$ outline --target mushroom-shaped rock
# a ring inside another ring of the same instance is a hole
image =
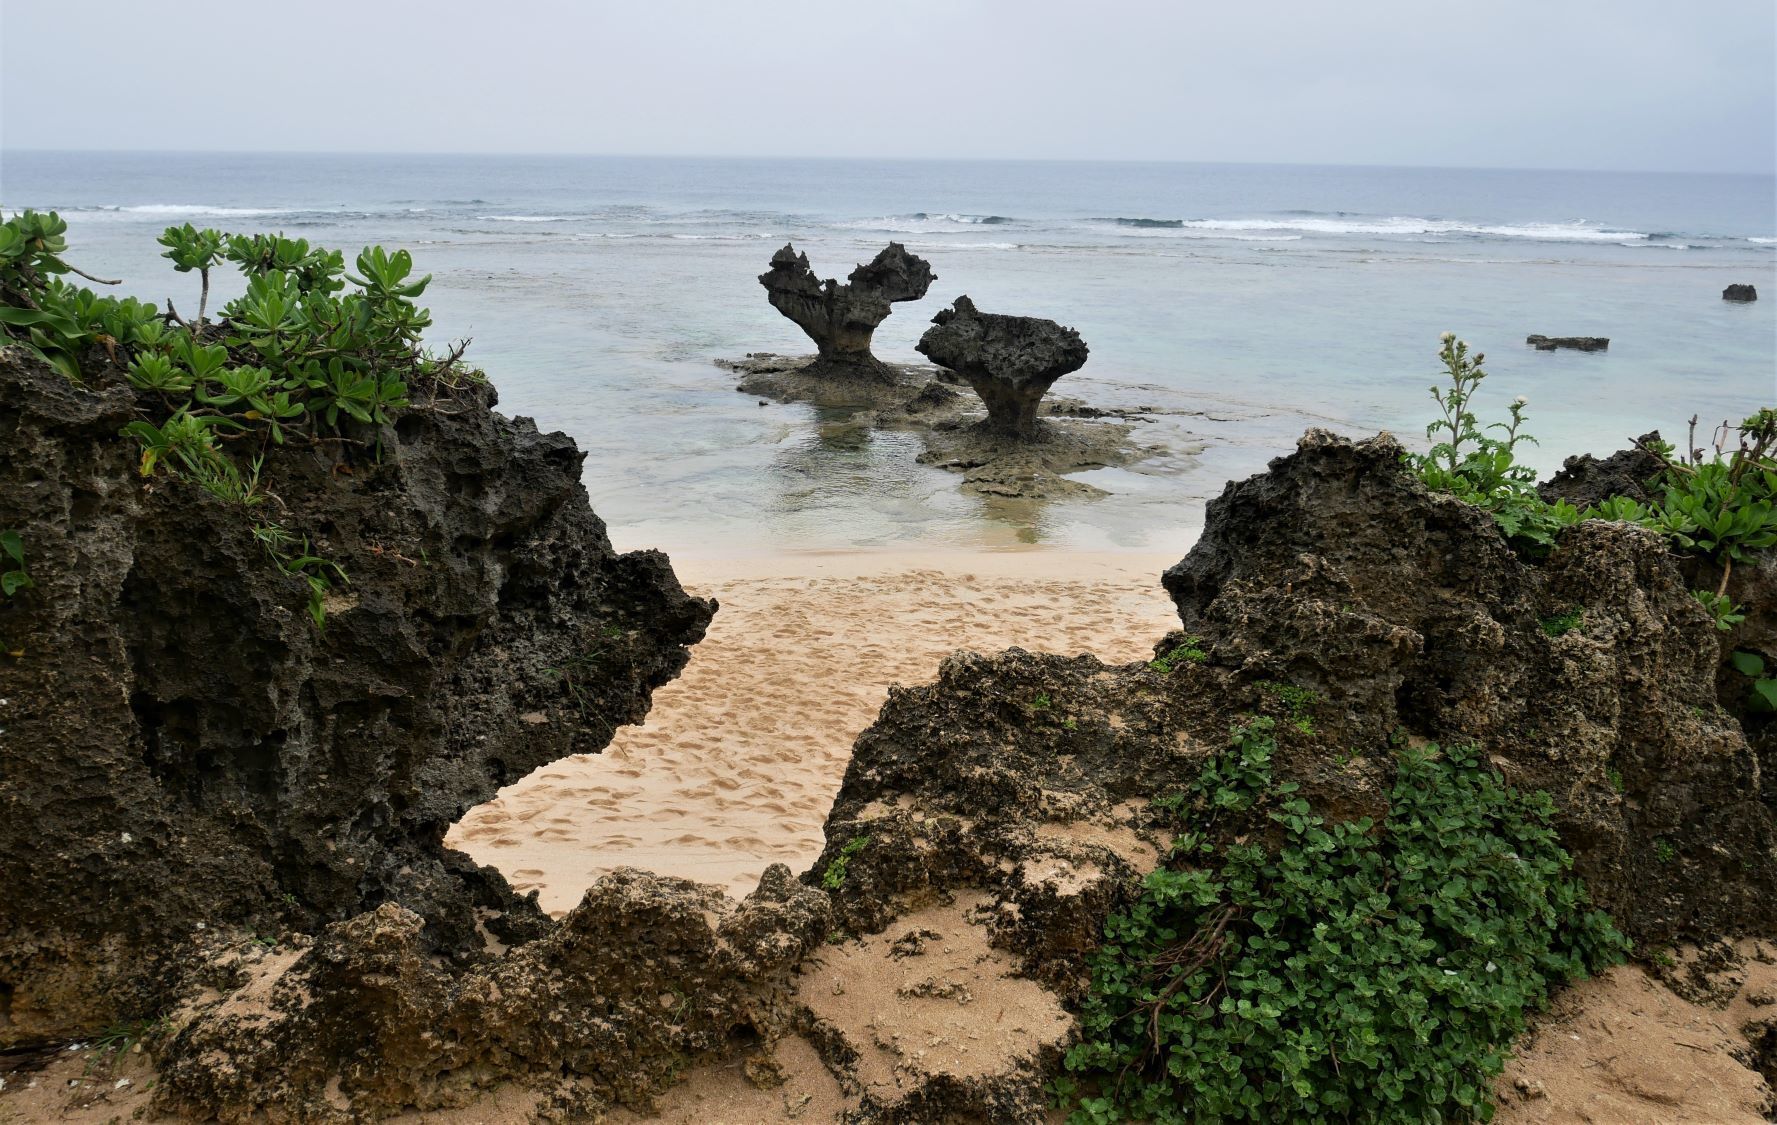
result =
[[[1727,285],[1722,294],[1722,299],[1731,302],[1752,302],[1757,300],[1757,294],[1756,287],[1750,284],[1738,284]]]
[[[857,267],[843,286],[833,279],[821,280],[814,275],[807,257],[788,244],[774,254],[769,270],[759,277],[773,307],[802,328],[815,343],[819,353],[815,362],[805,369],[808,373],[850,378],[893,379],[892,369],[874,357],[869,348],[875,328],[891,313],[891,304],[923,298],[935,277],[928,262],[906,251],[900,243],[891,243],[871,261]]]
[[[958,297],[951,308],[939,311],[916,347],[919,352],[967,380],[988,409],[987,427],[996,432],[1027,439],[1037,436],[1037,410],[1043,396],[1057,379],[1084,366],[1089,350],[1077,331],[1047,319],[979,312],[967,295]]]

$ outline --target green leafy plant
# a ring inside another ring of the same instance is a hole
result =
[[[1551,638],[1559,638],[1581,626],[1584,618],[1584,608],[1574,608],[1543,619],[1540,623],[1543,632]]]
[[[1429,388],[1440,413],[1427,427],[1426,435],[1434,443],[1425,455],[1409,454],[1407,458],[1425,484],[1433,490],[1448,493],[1490,512],[1509,542],[1534,555],[1547,554],[1561,531],[1581,520],[1583,514],[1568,502],[1545,503],[1536,492],[1536,470],[1516,460],[1518,445],[1536,443],[1536,438],[1523,431],[1527,401],[1520,396],[1508,406],[1508,420],[1481,426],[1471,406],[1485,376],[1484,353],[1470,353],[1468,344],[1446,331],[1439,354],[1449,385]]]
[[[1287,713],[1292,726],[1303,734],[1313,735],[1316,731],[1312,721],[1312,709],[1326,700],[1318,691],[1297,685],[1272,681],[1259,681],[1256,685],[1260,690],[1278,702]]]
[[[178,272],[198,271],[201,279],[201,289],[195,326],[201,330],[205,320],[210,286],[210,271],[223,258],[225,238],[220,232],[212,229],[198,230],[188,223],[180,227],[168,227],[157,241],[168,248],[161,256],[170,260]]]
[[[337,563],[313,553],[308,539],[294,534],[275,522],[266,521],[254,524],[253,533],[280,573],[302,579],[308,587],[308,612],[317,629],[324,628],[326,623],[326,599],[336,584],[348,582],[345,571]]]
[[[829,891],[839,890],[844,884],[849,861],[863,851],[871,841],[869,835],[860,835],[848,841],[841,849],[822,874],[821,885]]]
[[[1517,446],[1536,440],[1523,431],[1526,402],[1521,396],[1510,404],[1506,420],[1481,426],[1471,406],[1485,375],[1483,354],[1471,354],[1466,343],[1445,332],[1439,354],[1449,385],[1430,388],[1440,412],[1425,430],[1433,446],[1424,454],[1407,454],[1408,462],[1427,486],[1488,510],[1513,546],[1531,556],[1546,555],[1562,531],[1587,518],[1633,523],[1661,533],[1678,549],[1705,554],[1723,567],[1717,598],[1724,594],[1734,564],[1777,544],[1777,409],[1764,408],[1734,426],[1724,421],[1712,434],[1712,453],[1696,441],[1696,417],[1691,418],[1690,449],[1680,458],[1669,444],[1651,444],[1647,451],[1661,458],[1665,468],[1648,485],[1661,499],[1647,504],[1625,496],[1610,497],[1583,511],[1563,500],[1548,503],[1537,493],[1535,469],[1516,460]],[[1712,607],[1719,627],[1729,628],[1731,610]]]
[[[1744,621],[1745,615],[1742,611],[1744,607],[1736,606],[1728,596],[1705,590],[1693,590],[1692,595],[1711,615],[1718,631],[1729,632]]]
[[[431,323],[430,313],[413,303],[428,287],[430,276],[415,277],[409,253],[368,246],[357,256],[357,274],[346,277],[343,254],[280,235],[237,235],[185,225],[167,228],[158,240],[175,272],[198,272],[201,283],[196,317],[190,321],[134,298],[101,296],[64,280],[69,274],[102,284],[118,283],[87,274],[65,261],[67,225],[57,214],[25,211],[0,224],[0,339],[28,347],[72,381],[95,363],[117,369],[139,393],[138,416],[123,428],[141,444],[140,475],[164,474],[189,480],[222,500],[250,508],[261,500],[259,480],[266,448],[287,443],[382,450],[382,431],[410,402],[416,387],[438,395],[482,379],[461,361],[466,341],[440,356],[425,349],[420,335]],[[310,553],[306,539],[275,524],[255,523],[254,530],[281,571],[303,577],[311,589],[310,612],[319,626],[324,619],[323,594],[345,576],[339,565]],[[213,270],[224,261],[235,263],[246,277],[246,290],[211,324],[208,305]]]
[[[13,341],[24,345],[69,379],[81,380],[80,355],[96,338],[92,321],[102,319],[103,302],[89,291],[65,284],[61,275],[75,274],[100,284],[119,284],[84,273],[64,260],[66,224],[57,214],[26,210],[0,224],[0,326]]]
[[[1183,663],[1202,664],[1208,659],[1208,653],[1202,646],[1202,638],[1192,635],[1182,637],[1180,643],[1161,656],[1149,662],[1150,669],[1166,675]]]
[[[1166,863],[1147,878],[1139,901],[1108,920],[1081,1015],[1082,1040],[1068,1052],[1057,1095],[1077,1102],[1071,1122],[1389,1122],[1484,1120],[1490,1117],[1489,1086],[1526,1017],[1557,985],[1622,959],[1628,945],[1603,913],[1591,909],[1551,826],[1549,797],[1512,791],[1473,750],[1399,748],[1386,818],[1328,823],[1291,784],[1273,779],[1273,723],[1259,718],[1235,729],[1229,748],[1211,759],[1188,791],[1156,805],[1182,828]]]
[[[22,536],[16,529],[0,530],[0,569],[0,592],[8,598],[36,585],[26,567]]]
[[[1777,712],[1777,677],[1770,674],[1765,658],[1758,653],[1738,649],[1730,655],[1730,664],[1738,672],[1750,680],[1746,699],[1748,709],[1759,712]]]
[[[1677,857],[1678,853],[1677,849],[1673,843],[1664,837],[1654,839],[1653,847],[1657,860],[1663,864],[1669,864]]]
[[[1033,697],[1030,703],[1030,709],[1037,711],[1044,711],[1049,710],[1052,706],[1052,701],[1050,697],[1047,693],[1040,693]]]

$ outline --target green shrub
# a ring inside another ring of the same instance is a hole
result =
[[[1516,460],[1517,445],[1536,440],[1522,431],[1526,401],[1520,397],[1508,407],[1508,420],[1481,426],[1470,406],[1486,375],[1482,353],[1470,354],[1467,343],[1444,332],[1439,356],[1450,386],[1430,388],[1440,414],[1425,429],[1433,444],[1426,454],[1407,454],[1408,462],[1427,486],[1488,510],[1512,546],[1535,558],[1547,554],[1563,530],[1587,518],[1629,522],[1660,532],[1677,549],[1705,554],[1724,568],[1716,600],[1724,595],[1733,564],[1777,543],[1777,409],[1764,408],[1734,426],[1724,421],[1713,433],[1711,452],[1696,443],[1694,417],[1688,451],[1680,458],[1664,443],[1648,450],[1663,459],[1664,467],[1649,487],[1661,497],[1651,505],[1617,495],[1583,511],[1565,501],[1545,502],[1536,491],[1536,471]],[[1716,605],[1701,591],[1698,597],[1714,612],[1719,628],[1732,628],[1732,604]]]
[[[1548,796],[1511,791],[1474,751],[1400,748],[1387,817],[1328,824],[1290,784],[1273,781],[1273,723],[1261,718],[1235,730],[1231,746],[1209,762],[1188,792],[1159,804],[1177,814],[1183,829],[1166,864],[1149,876],[1137,904],[1108,920],[1081,1018],[1083,1040],[1069,1051],[1057,1092],[1066,1099],[1085,1089],[1071,1122],[1422,1122],[1489,1119],[1489,1080],[1501,1071],[1506,1048],[1554,987],[1620,959],[1628,944],[1587,900],[1551,827]]]
[[[482,377],[462,362],[462,344],[440,357],[426,351],[420,335],[431,323],[429,311],[415,305],[431,278],[415,276],[408,251],[367,247],[356,257],[356,275],[346,275],[343,254],[277,235],[238,235],[184,226],[167,228],[159,240],[175,271],[199,273],[201,286],[196,316],[191,322],[133,298],[108,298],[62,280],[69,273],[108,285],[66,263],[66,225],[57,214],[26,211],[0,224],[0,339],[27,347],[73,381],[96,359],[117,368],[138,392],[139,417],[123,427],[141,445],[140,475],[162,472],[190,480],[220,499],[251,509],[259,500],[258,476],[268,444],[332,442],[344,448],[369,447],[380,456],[382,432],[419,386],[436,393]],[[256,519],[252,529],[279,571],[303,579],[309,588],[309,611],[318,626],[324,622],[323,595],[346,576],[337,563],[312,555],[307,537]],[[236,264],[247,278],[246,293],[226,305],[217,323],[207,321],[211,270],[226,260]]]
[[[1430,389],[1441,415],[1427,426],[1426,435],[1434,444],[1426,454],[1407,457],[1426,485],[1433,490],[1447,493],[1490,511],[1506,538],[1533,554],[1546,554],[1561,531],[1582,519],[1580,511],[1567,502],[1545,503],[1536,492],[1536,470],[1516,460],[1516,448],[1523,443],[1536,444],[1536,439],[1523,431],[1526,402],[1521,396],[1510,404],[1508,420],[1481,427],[1470,406],[1485,376],[1483,353],[1470,354],[1467,344],[1446,331],[1439,355],[1451,384],[1447,389],[1436,385]],[[1489,431],[1499,431],[1503,437],[1492,437]]]

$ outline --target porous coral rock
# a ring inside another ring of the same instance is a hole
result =
[[[715,606],[685,594],[658,552],[615,553],[579,482],[583,456],[568,437],[495,414],[492,389],[474,386],[404,409],[394,426],[338,443],[268,448],[258,505],[227,504],[188,480],[138,475],[139,444],[118,431],[151,403],[112,371],[76,386],[18,347],[0,349],[0,528],[19,531],[35,585],[0,603],[0,878],[7,904],[0,916],[0,1046],[78,1034],[164,1012],[195,935],[235,927],[258,933],[310,932],[389,902],[424,919],[422,948],[463,965],[485,958],[490,941],[518,945],[546,930],[545,917],[495,873],[442,846],[445,829],[466,810],[543,763],[604,747],[617,724],[640,721],[653,688],[677,675]],[[344,570],[323,629],[309,619],[307,583],[280,570],[254,533],[274,521]]]

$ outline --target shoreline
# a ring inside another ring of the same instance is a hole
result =
[[[955,550],[811,551],[671,556],[687,591],[717,598],[722,607],[679,678],[657,690],[646,723],[620,729],[605,752],[551,762],[466,814],[447,835],[447,845],[500,869],[521,893],[537,889],[543,909],[558,916],[574,906],[599,877],[620,866],[633,866],[720,886],[737,899],[750,891],[767,864],[783,861],[798,875],[815,861],[823,847],[822,826],[858,735],[873,722],[891,684],[929,683],[944,657],[960,649],[1091,653],[1110,662],[1142,660],[1177,620],[1158,577],[1179,555],[1148,552],[1075,552],[1036,548],[987,552]]]

